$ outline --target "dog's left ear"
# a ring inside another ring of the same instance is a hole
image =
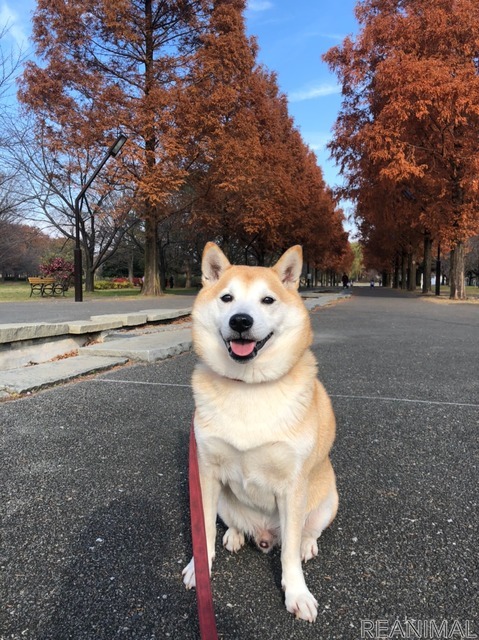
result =
[[[273,268],[279,276],[280,279],[286,289],[297,289],[299,286],[299,281],[303,267],[303,250],[299,244],[286,251],[274,266]]]
[[[208,242],[205,246],[202,257],[202,282],[205,287],[210,286],[216,282],[227,268],[231,266],[229,261],[219,247],[214,242]]]

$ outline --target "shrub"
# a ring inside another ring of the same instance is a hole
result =
[[[52,257],[39,265],[41,275],[45,277],[53,277],[55,281],[62,284],[67,288],[70,283],[74,273],[74,266],[73,262],[68,261],[61,257]]]
[[[118,277],[112,279],[113,286],[111,287],[121,289],[125,288],[133,288],[135,283],[131,283],[126,277]]]
[[[111,289],[113,284],[109,281],[102,280],[98,280],[94,282],[94,289],[98,290],[102,290]]]
[[[111,280],[101,280],[95,281],[94,288],[98,290],[117,289],[123,289],[134,288],[134,285],[125,278],[118,278]]]

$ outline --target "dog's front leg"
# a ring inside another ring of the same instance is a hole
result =
[[[219,496],[221,487],[220,482],[204,469],[200,462],[199,469],[203,508],[207,546],[209,567],[210,575],[215,553],[216,525],[216,518]],[[194,588],[196,584],[194,559],[193,557],[182,573],[183,577],[183,581],[187,589]]]
[[[307,588],[305,581],[301,564],[301,547],[302,529],[305,516],[306,498],[303,491],[293,490],[277,498],[281,530],[281,540],[282,586],[285,592],[285,602],[287,610],[298,618],[314,622],[317,616],[317,601]]]

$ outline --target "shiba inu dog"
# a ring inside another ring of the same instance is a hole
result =
[[[329,457],[335,434],[335,419],[327,393],[317,378],[316,361],[311,351],[312,331],[308,313],[297,291],[302,267],[302,250],[300,246],[291,247],[272,268],[231,265],[217,244],[207,243],[202,260],[202,288],[193,307],[193,344],[200,361],[193,374],[193,389],[196,407],[194,425],[197,446],[210,571],[215,553],[216,519],[217,513],[228,528],[222,543],[230,552],[236,552],[245,544],[245,537],[251,537],[261,551],[268,552],[276,543],[281,545],[282,582],[287,610],[302,619],[313,622],[317,615],[317,602],[305,583],[301,562],[309,560],[318,554],[317,538],[335,517],[338,505],[335,476]],[[194,559],[183,570],[185,587],[195,587]]]

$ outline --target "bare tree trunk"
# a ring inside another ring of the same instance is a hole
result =
[[[462,300],[466,299],[464,272],[465,264],[464,243],[459,241],[451,252],[450,261],[450,299],[458,300]]]
[[[90,254],[88,251],[83,251],[83,264],[85,283],[85,292],[94,292],[94,273],[92,269],[92,262]]]
[[[189,260],[185,261],[185,288],[191,288],[192,272],[192,268],[191,264]]]
[[[157,207],[146,198],[145,207],[145,227],[144,280],[142,291],[143,296],[158,296],[162,294],[159,272],[158,231],[158,222]],[[145,96],[150,96],[154,83],[154,70],[153,17],[152,0],[145,0]],[[145,149],[147,156],[146,162],[149,169],[153,170],[155,163],[155,148],[156,142],[154,120],[154,116],[150,123],[145,129]]]
[[[407,255],[403,250],[401,257],[401,289],[404,290],[407,288]]]
[[[417,266],[415,256],[412,252],[407,254],[408,270],[408,278],[407,289],[410,291],[415,291],[416,287],[416,270]]]
[[[148,216],[145,221],[145,232],[144,281],[141,294],[147,296],[157,296],[162,295],[158,265],[158,233],[156,219],[152,219]]]
[[[88,292],[93,292],[94,290],[94,276],[93,272],[89,269],[85,269],[85,291]]]
[[[398,289],[399,287],[399,255],[396,253],[394,261],[393,281],[392,284],[393,289]]]
[[[127,255],[128,263],[128,279],[130,283],[133,283],[134,273],[134,254],[132,250],[129,250]]]
[[[431,236],[429,232],[425,232],[424,237],[424,268],[422,290],[423,293],[427,293],[431,291],[431,277],[432,255],[432,241]]]

